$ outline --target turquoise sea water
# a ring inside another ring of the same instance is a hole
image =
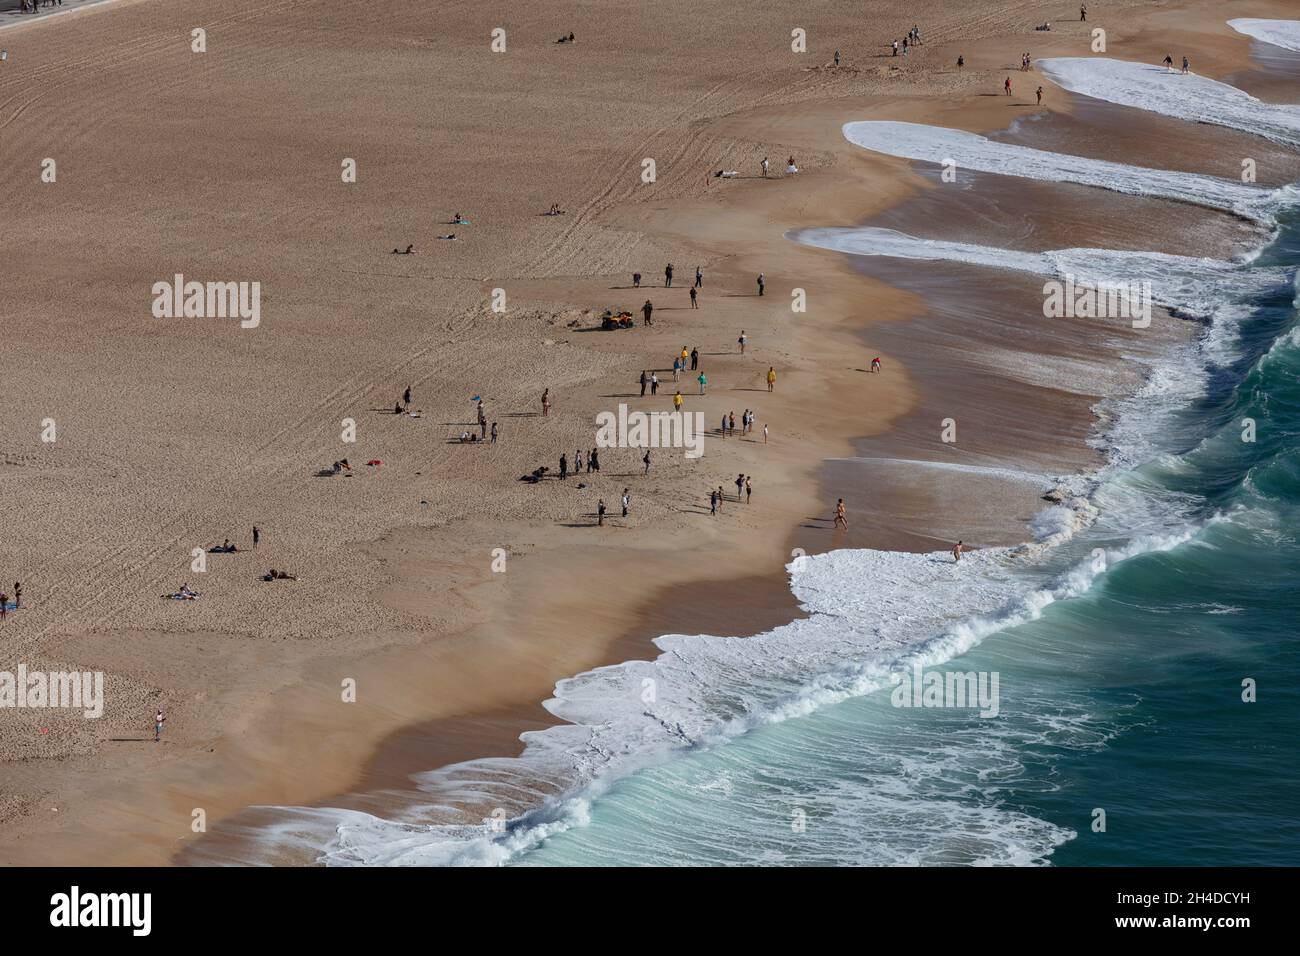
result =
[[[896,708],[886,689],[750,731],[719,746],[695,750],[617,781],[576,813],[582,825],[566,827],[511,858],[515,865],[831,864],[1300,865],[1300,762],[1300,639],[1300,341],[1295,287],[1283,286],[1247,302],[1228,348],[1203,358],[1204,394],[1150,422],[1139,466],[1112,470],[1092,495],[1101,517],[1043,560],[1042,580],[1068,573],[1100,548],[1112,555],[1105,570],[1076,596],[1050,604],[1038,619],[994,633],[941,670],[998,672],[1001,715],[983,720],[971,710]],[[1278,236],[1253,265],[1295,268],[1300,262],[1300,221],[1293,210],[1282,215]],[[1243,440],[1247,420],[1254,422],[1254,441]],[[1247,703],[1245,682],[1254,683],[1256,700]]]

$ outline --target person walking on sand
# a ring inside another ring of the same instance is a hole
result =
[[[408,385],[405,389],[403,395],[403,405],[409,408],[412,396],[411,387]]]
[[[672,264],[668,263],[665,268],[665,288],[671,288],[674,268]]]
[[[490,430],[490,443],[495,444],[498,438],[498,423],[492,422]]]
[[[599,473],[600,471],[600,467],[598,455],[598,449],[593,448],[588,455],[588,462],[587,467],[588,473],[594,472]]]
[[[644,397],[646,393],[646,389],[649,382],[647,371],[643,370],[640,375],[639,381],[640,387],[640,396]]]
[[[159,742],[164,723],[166,719],[161,709],[158,709],[155,714],[154,721],[154,743]]]
[[[695,277],[694,288],[702,288],[702,270],[700,266],[697,266],[695,272]]]
[[[575,450],[574,463],[574,474],[581,474],[583,467],[583,454],[581,449]]]
[[[603,527],[604,519],[606,512],[606,505],[602,498],[598,502],[598,526]]]
[[[752,481],[751,483],[752,476],[746,475],[744,484],[746,504],[749,504],[752,494]]]
[[[846,511],[843,498],[839,498],[835,510],[834,523],[834,527],[842,526],[845,530],[849,529],[846,517]]]
[[[709,495],[710,509],[710,515],[716,515],[717,511],[717,495],[715,490],[711,490]]]
[[[622,513],[622,517],[627,517],[629,513],[630,497],[629,489],[624,487],[621,499]]]
[[[693,348],[690,352],[690,366],[691,370],[698,370],[698,359],[699,357],[698,348]]]
[[[651,392],[652,396],[657,395],[657,391],[659,386],[659,381],[657,377],[657,372],[652,372],[650,381],[651,387]]]
[[[737,501],[739,502],[742,496],[745,476],[742,474],[738,474],[735,484],[737,488]]]
[[[1004,85],[1005,95],[1011,96],[1011,89],[1012,85],[1010,76],[1005,79]]]
[[[773,392],[777,376],[774,367],[770,366],[766,376],[766,379],[769,392]]]
[[[643,457],[644,469],[643,475],[648,475],[651,464],[651,455],[649,449],[647,449]]]
[[[768,426],[765,422],[763,433],[763,441],[765,445],[768,441]]]
[[[643,323],[646,327],[652,325],[652,319],[653,305],[648,298],[642,307],[643,317]]]
[[[551,402],[549,396],[549,388],[545,388],[541,401],[544,417],[549,416],[549,409],[551,406]]]
[[[566,454],[561,454],[559,461],[559,477],[562,481],[567,480],[568,468],[568,462]]]
[[[1086,5],[1081,5],[1080,10],[1080,22],[1086,22],[1087,18],[1087,14]]]
[[[720,433],[724,440],[727,436],[727,429],[728,421],[726,413],[723,413],[720,425]]]
[[[762,174],[763,178],[768,178],[768,173],[770,164],[767,156],[762,159],[761,164]]]
[[[717,502],[717,509],[720,513],[723,509],[724,497],[722,487],[718,486],[716,490]]]
[[[641,272],[634,272],[632,277],[633,281],[633,289],[640,289],[641,276]]]
[[[692,309],[698,309],[697,297],[698,295],[697,286],[692,286],[689,292],[690,300]]]
[[[1184,55],[1182,58],[1182,63],[1181,74],[1184,75],[1188,74],[1190,66],[1188,57]]]
[[[747,340],[745,331],[742,329],[738,339],[739,349],[742,356],[745,352],[745,348]]]
[[[684,363],[680,357],[674,357],[673,366],[672,370],[673,374],[673,382],[680,382],[680,372]]]
[[[961,540],[953,547],[951,552],[953,555],[955,562],[959,562],[964,548],[963,542]]]
[[[762,297],[764,295],[765,283],[765,277],[763,273],[760,273],[757,277],[756,283],[757,281],[758,296]]]
[[[1043,88],[1041,85],[1036,89],[1037,104],[1041,106],[1043,95]]]
[[[679,389],[677,390],[673,398],[674,410],[676,412],[680,412],[683,404],[683,398]]]
[[[252,528],[252,545],[254,549],[256,549],[260,540],[260,530],[255,524]]]
[[[697,379],[699,387],[699,395],[705,395],[708,381],[705,373],[701,371]]]

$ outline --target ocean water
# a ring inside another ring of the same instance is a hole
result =
[[[1201,326],[1197,342],[1150,360],[1140,392],[1108,401],[1098,442],[1109,464],[1095,474],[1061,477],[1070,500],[1043,509],[1019,547],[977,551],[956,564],[945,554],[838,551],[791,561],[791,587],[810,616],[757,636],[664,635],[657,656],[561,680],[546,707],[567,722],[526,736],[521,758],[477,760],[427,773],[418,782],[428,799],[390,819],[355,810],[283,807],[257,837],[268,851],[290,845],[327,864],[648,865],[1042,865],[1300,864],[1300,768],[1293,756],[1300,726],[1300,523],[1300,327],[1295,276],[1300,259],[1300,215],[1294,189],[1244,189],[1218,179],[1205,205],[1233,208],[1269,229],[1268,244],[1235,262],[1088,248],[1015,252],[876,229],[810,230],[790,238],[847,253],[941,260],[1048,275],[1152,280],[1155,298]],[[845,135],[865,148],[904,143],[911,158],[936,162],[965,149],[966,167],[1073,183],[1085,168],[1093,186],[1198,201],[1190,178],[1121,164],[1083,164],[1043,151],[1008,153],[1006,144],[919,127],[907,130],[850,124]],[[998,675],[995,717],[971,708],[898,707],[893,684],[917,669]],[[1134,85],[1135,66],[1101,59],[1069,66],[1070,82],[1098,97],[1180,117],[1186,108],[1162,82]],[[1200,98],[1197,119],[1286,139],[1292,114],[1222,90]]]

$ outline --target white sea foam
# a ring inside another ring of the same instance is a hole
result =
[[[1227,21],[1228,26],[1240,33],[1269,44],[1300,53],[1300,21],[1288,20],[1245,18],[1237,18]]]
[[[1138,554],[1177,548],[1197,532],[1179,513],[1135,518],[1131,538],[1100,561],[1089,559],[1046,578],[1042,560],[1097,516],[1090,503],[1045,508],[1034,521],[1032,544],[973,552],[957,564],[946,555],[848,550],[795,559],[789,567],[791,587],[809,617],[752,637],[666,635],[657,639],[658,657],[601,668],[559,682],[545,706],[565,723],[523,736],[523,756],[474,760],[421,775],[431,805],[390,820],[356,810],[282,808],[278,822],[260,831],[268,846],[324,847],[319,858],[328,864],[499,864],[511,861],[554,835],[589,822],[592,805],[617,779],[685,752],[713,746],[760,726],[778,723],[887,686],[891,673],[918,664],[932,668],[964,652],[991,633],[1037,617],[1053,602],[1083,594],[1104,569]],[[890,230],[804,230],[794,239],[850,253],[961,261],[1041,275],[1151,278],[1163,302],[1216,321],[1231,311],[1229,289],[1277,281],[1278,275],[1232,263],[1160,255],[1083,249],[1030,253],[920,239]],[[1112,164],[1097,165],[1040,151],[1012,154],[982,138],[956,140],[943,131],[933,136],[907,135],[916,158],[942,161],[955,143],[970,148],[955,157],[962,166],[1021,175],[1027,161],[1035,176],[1205,203],[1206,190],[1220,208],[1260,210],[1265,192],[1225,181]],[[1030,818],[1011,823],[1030,834],[990,847],[988,862],[1033,862],[1067,835]],[[455,806],[513,808],[502,833],[486,825],[428,823],[432,818],[455,819]],[[1140,513],[1145,497],[1120,483],[1103,489],[1107,512],[1124,513],[1130,493]],[[1180,385],[1151,375],[1148,396]],[[989,828],[1008,826],[1000,816]],[[899,806],[914,799],[909,789]]]
[[[1278,190],[1207,175],[1150,168],[1059,153],[991,140],[977,134],[950,128],[895,121],[861,121],[844,124],[842,133],[849,141],[865,149],[897,157],[940,164],[955,163],[957,171],[968,170],[1053,182],[1076,183],[1128,194],[1159,197],[1225,211],[1262,222],[1269,222],[1281,198]]]
[[[1050,58],[1038,61],[1038,67],[1046,77],[1070,92],[1175,118],[1236,129],[1292,147],[1300,146],[1300,106],[1265,103],[1235,87],[1191,73],[1185,75],[1158,65],[1096,57],[1084,58]]]

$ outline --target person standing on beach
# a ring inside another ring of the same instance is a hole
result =
[[[646,370],[642,370],[639,380],[640,388],[640,396],[644,397],[646,393],[646,389],[649,381]]]
[[[1036,92],[1037,102],[1040,106],[1042,102],[1043,92],[1043,88],[1041,85],[1037,88]]]
[[[551,405],[549,397],[549,388],[545,388],[541,401],[544,417],[548,416]]]
[[[1005,95],[1011,96],[1011,78],[1007,77],[1004,84]]]
[[[763,178],[767,178],[770,164],[768,157],[765,156],[761,162],[761,166]]]
[[[695,279],[694,288],[702,288],[702,270],[700,266],[697,266],[695,272]]]
[[[164,723],[166,719],[161,709],[158,709],[155,714],[154,723],[155,742],[159,742]]]
[[[951,552],[953,555],[955,563],[960,561],[962,552],[964,547],[963,543],[960,539],[959,542],[953,547]]]
[[[765,281],[765,277],[763,273],[760,273],[757,278],[758,296],[762,297],[764,295]]]
[[[723,413],[720,425],[720,433],[724,440],[727,436],[727,424],[728,422],[726,413]]]
[[[644,475],[648,475],[651,463],[651,455],[649,449],[647,449],[642,460],[644,464]]]
[[[729,413],[728,420],[728,428],[730,436],[734,437],[735,421],[734,410]]]
[[[744,355],[747,340],[745,331],[742,329],[738,339],[738,343],[740,348],[740,354]]]
[[[14,583],[14,597],[16,610],[22,607],[22,587],[19,581]]]
[[[594,472],[599,473],[600,467],[597,448],[593,448],[588,455],[588,462],[587,467],[588,473]]]
[[[496,422],[492,422],[490,430],[490,441],[493,445],[497,442],[498,436],[498,426]]]
[[[408,385],[405,389],[403,395],[403,402],[405,406],[409,408],[412,396],[411,387]]]
[[[699,387],[699,394],[702,395],[706,394],[706,389],[708,381],[705,373],[701,371],[697,379]]]
[[[836,505],[834,521],[834,527],[838,527],[842,526],[845,530],[849,529],[846,517],[846,510],[843,498],[839,498]]]
[[[717,504],[717,509],[720,513],[723,509],[724,496],[721,486],[718,486],[716,490]]]
[[[717,500],[716,491],[711,490],[709,495],[710,507],[710,515],[716,515],[717,511]]]
[[[260,540],[260,531],[258,527],[254,525],[252,528],[252,545],[254,549],[256,549]]]
[[[752,476],[746,475],[744,484],[746,504],[749,504],[752,494],[752,484],[751,482]]]
[[[769,392],[773,392],[777,376],[775,372],[774,367],[770,366],[766,376],[766,379]]]
[[[652,396],[657,395],[657,390],[659,385],[659,381],[657,377],[657,372],[652,372],[650,381],[651,387],[651,392]]]
[[[634,272],[632,277],[633,281],[633,289],[640,289],[641,273],[637,272]]]
[[[690,355],[690,366],[691,370],[698,370],[698,359],[699,357],[698,348],[692,348]]]
[[[8,595],[3,592],[0,592],[0,621],[3,621],[7,615],[7,611]]]
[[[598,502],[598,526],[603,527],[604,518],[606,511],[606,505],[602,498]]]
[[[670,262],[665,268],[665,288],[671,288],[674,268]]]
[[[1086,22],[1087,16],[1086,6],[1081,4],[1080,11],[1080,22]]]
[[[622,511],[622,517],[627,517],[629,513],[630,497],[629,489],[624,487],[621,499]]]
[[[568,468],[568,462],[566,454],[561,454],[559,462],[559,477],[562,481],[567,480]]]
[[[650,300],[648,298],[642,307],[643,317],[643,323],[646,327],[652,325],[652,318],[653,306]]]
[[[743,490],[745,477],[743,474],[739,474],[735,482],[737,489],[737,501],[740,502]]]
[[[582,472],[583,465],[582,450],[579,449],[575,451],[574,462],[574,471],[575,475]]]
[[[697,298],[698,294],[697,290],[698,286],[692,286],[689,292],[690,300],[692,309],[698,309]]]
[[[1181,73],[1184,75],[1188,74],[1190,66],[1189,60],[1187,56],[1182,56],[1182,66]]]
[[[957,59],[957,67],[960,72],[964,67],[964,55],[959,55]]]
[[[768,441],[768,425],[765,423],[763,434],[764,438],[763,439],[765,445]]]
[[[680,412],[683,404],[683,399],[680,390],[677,390],[673,398],[674,410],[676,412]]]
[[[834,66],[838,68],[840,65],[841,60],[840,51],[836,50],[833,58]]]

